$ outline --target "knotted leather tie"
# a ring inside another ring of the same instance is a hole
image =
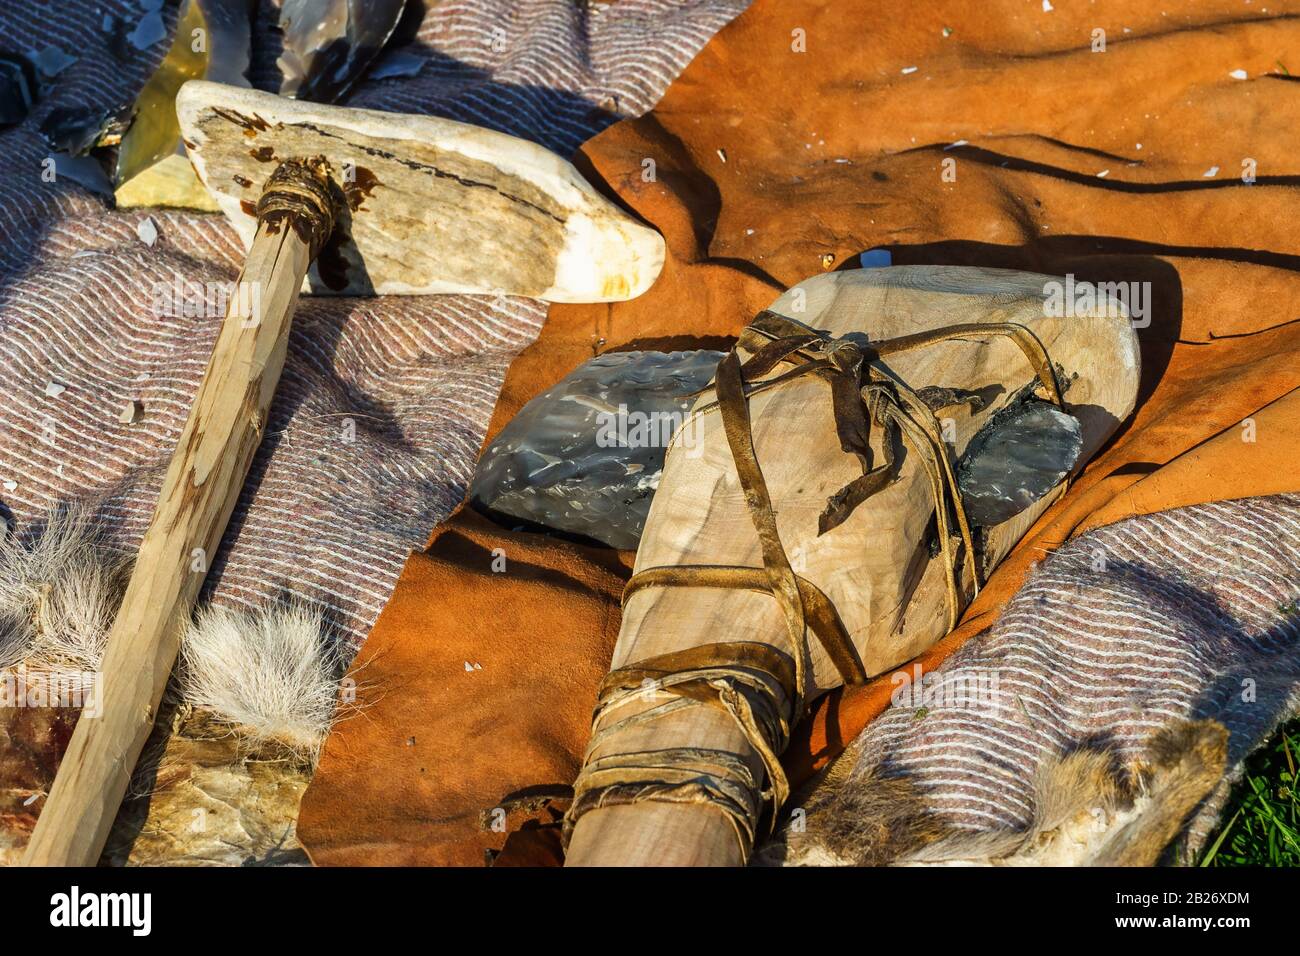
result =
[[[648,568],[633,575],[623,594],[624,605],[638,591],[652,587],[739,588],[772,595],[782,612],[791,652],[753,641],[718,642],[652,657],[612,671],[601,685],[593,721],[593,734],[565,821],[565,841],[582,814],[599,807],[644,801],[710,804],[725,813],[747,859],[765,805],[770,805],[769,828],[790,791],[778,758],[807,705],[810,628],[848,685],[866,681],[864,666],[833,604],[817,586],[794,572],[778,533],[771,499],[754,447],[748,400],[756,394],[810,373],[828,382],[835,425],[842,450],[858,457],[863,473],[830,497],[817,525],[819,537],[842,524],[860,504],[899,477],[901,441],[917,451],[932,491],[938,535],[947,572],[949,629],[955,626],[963,608],[961,573],[952,539],[954,518],[965,568],[977,592],[981,582],[973,538],[935,411],[957,402],[947,389],[915,389],[876,366],[880,359],[958,337],[1009,335],[1031,363],[1048,399],[1060,407],[1061,397],[1050,359],[1040,342],[1024,326],[1000,321],[954,325],[866,345],[835,337],[765,310],[741,333],[736,346],[720,360],[713,386],[716,399],[698,407],[692,415],[719,412],[748,511],[761,546],[763,567],[683,565]],[[755,779],[748,763],[736,755],[692,746],[591,758],[609,737],[629,727],[657,720],[699,702],[727,711],[761,760],[767,785]],[[664,694],[673,699],[601,727],[603,718],[633,702]],[[873,465],[871,425],[883,428],[881,464]],[[792,367],[766,378],[783,363]],[[739,349],[750,354],[742,363]]]

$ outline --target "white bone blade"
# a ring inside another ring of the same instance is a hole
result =
[[[330,163],[345,200],[334,240],[321,253],[307,277],[312,293],[349,295],[469,293],[519,295],[555,302],[607,302],[634,298],[649,288],[663,267],[664,239],[595,191],[571,164],[532,142],[441,118],[321,105],[195,79],[183,85],[175,101],[182,134],[197,174],[248,246],[256,229],[255,207],[266,178],[283,160],[323,155]]]

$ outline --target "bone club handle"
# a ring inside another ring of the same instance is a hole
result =
[[[142,541],[134,569],[110,633],[95,692],[98,715],[83,710],[25,853],[24,866],[94,866],[98,861],[142,749],[150,733],[199,590],[237,500],[261,437],[284,362],[291,318],[308,265],[334,226],[335,194],[323,160],[283,163],[270,177],[257,207],[259,224],[207,368],[165,476],[154,515]]]

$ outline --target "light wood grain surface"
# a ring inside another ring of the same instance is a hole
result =
[[[856,460],[839,449],[826,383],[807,376],[758,394],[750,403],[756,452],[773,498],[778,528],[795,570],[821,588],[836,606],[870,674],[879,674],[917,655],[945,634],[947,624],[943,560],[917,553],[934,507],[928,482],[910,450],[896,482],[861,505],[845,523],[818,538],[817,519],[829,496],[860,473]],[[868,333],[873,341],[952,324],[1008,320],[1031,328],[1066,375],[1066,406],[1082,420],[1085,462],[1134,407],[1139,372],[1136,338],[1124,314],[1059,317],[1044,315],[1046,275],[949,267],[902,267],[834,273],[809,280],[777,299],[772,310],[833,334]],[[635,570],[674,564],[730,564],[761,567],[760,550],[716,411],[703,417],[703,438],[696,449],[673,443],[638,551]],[[790,653],[782,617],[772,597],[748,592],[681,588],[639,590],[628,602],[612,664],[616,668],[660,654],[721,640],[762,641]],[[567,855],[569,865],[739,864],[743,854],[724,814],[710,807],[646,803],[591,811],[578,820]],[[988,419],[1034,380],[1034,370],[1009,338],[970,337],[891,357],[882,367],[917,388],[935,384],[976,390],[997,382],[1004,386],[983,410],[953,409],[954,458]],[[746,757],[756,774],[761,768],[757,756],[726,714],[702,704],[610,736],[593,757],[689,745],[725,750]],[[989,532],[986,563],[996,565],[1059,492]],[[840,684],[839,675],[817,641],[810,641],[815,694]],[[879,455],[879,429],[874,429],[873,449]],[[919,575],[910,603],[904,597]]]
[[[167,470],[155,515],[143,538],[131,579],[109,636],[98,685],[100,716],[82,715],[27,847],[23,864],[89,866],[96,863],[154,719],[178,651],[181,636],[251,464],[283,366],[291,318],[309,260],[309,250],[293,229],[269,230],[259,229],[239,281],[255,291],[248,298],[233,295],[207,370]],[[239,313],[241,300],[256,303],[251,315]]]

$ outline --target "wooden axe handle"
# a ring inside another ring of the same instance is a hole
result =
[[[95,691],[98,714],[82,712],[22,861],[29,866],[92,866],[97,864],[143,746],[148,738],[194,604],[259,445],[284,361],[292,315],[308,265],[333,226],[334,201],[324,161],[286,162],[271,176],[258,207],[259,225],[188,418],[171,458],[154,515],[143,539],[127,589],[110,632]]]

